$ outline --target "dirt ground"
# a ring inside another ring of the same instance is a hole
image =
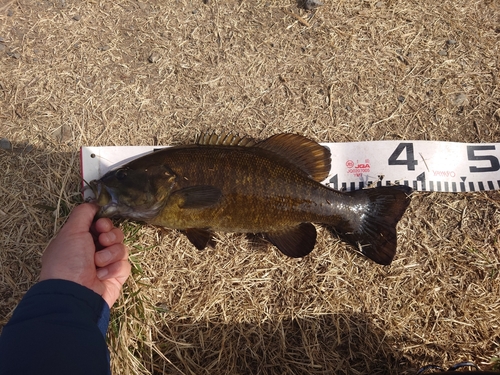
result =
[[[324,5],[308,11],[295,1],[193,0],[144,1],[0,0],[0,293],[0,327],[6,323],[23,294],[37,281],[43,248],[60,227],[71,208],[80,202],[79,147],[87,145],[168,145],[192,142],[201,130],[232,131],[261,139],[280,132],[295,132],[320,142],[402,139],[457,141],[477,143],[500,142],[500,3],[495,0],[324,0]],[[114,374],[412,374],[427,363],[447,367],[467,359],[488,370],[498,364],[500,353],[500,192],[466,193],[415,193],[410,207],[398,226],[399,250],[391,266],[380,266],[362,257],[320,227],[315,251],[303,259],[288,259],[264,243],[240,234],[218,234],[216,248],[199,252],[180,233],[129,222],[119,222],[126,234],[134,269],[114,310],[108,336]]]

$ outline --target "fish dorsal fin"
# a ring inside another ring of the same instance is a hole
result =
[[[221,146],[234,146],[249,147],[253,146],[257,143],[253,138],[246,136],[240,136],[231,132],[225,133],[219,135],[214,132],[210,133],[202,133],[198,136],[196,140],[196,144],[200,145]]]
[[[331,154],[329,149],[301,135],[288,133],[273,135],[269,138],[256,144],[256,147],[262,148],[273,152],[285,158],[291,163],[315,180],[320,182],[326,179],[330,171],[331,165]]]

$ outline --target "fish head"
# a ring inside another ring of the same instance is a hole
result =
[[[169,196],[176,182],[176,175],[170,168],[161,165],[144,168],[133,168],[126,166],[110,171],[98,180],[91,181],[89,185],[95,196],[93,201],[101,207],[98,216],[101,217],[114,217],[125,218],[142,221],[147,221],[158,215]]]

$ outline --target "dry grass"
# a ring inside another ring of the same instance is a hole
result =
[[[300,133],[322,142],[391,139],[421,139],[496,143],[500,138],[500,4],[494,0],[397,1],[330,1],[312,13],[298,8],[295,2],[197,0],[80,2],[68,0],[17,0],[0,3],[0,136],[10,139],[16,151],[0,150],[0,325],[4,325],[23,293],[38,279],[40,253],[79,198],[78,148],[82,145],[178,144],[191,141],[201,129],[231,130],[261,138],[283,131]],[[416,193],[410,208],[399,226],[400,246],[396,260],[390,267],[381,267],[356,255],[342,243],[320,229],[316,251],[302,260],[287,259],[257,239],[234,234],[219,235],[217,249],[198,252],[179,233],[122,222],[136,267],[115,310],[109,334],[113,369],[116,374],[290,373],[317,374],[410,374],[428,362],[445,366],[468,359],[488,369],[491,358],[500,355],[500,213],[500,192],[469,194]]]

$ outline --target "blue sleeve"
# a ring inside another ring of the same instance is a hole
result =
[[[109,307],[102,297],[91,290],[73,282],[62,280],[47,280],[35,284],[26,294],[15,310],[11,319],[4,327],[0,339],[0,375],[35,374],[43,375],[48,374],[55,375],[64,374],[81,375],[85,374],[106,375],[110,374],[109,355],[105,339],[109,316]]]

